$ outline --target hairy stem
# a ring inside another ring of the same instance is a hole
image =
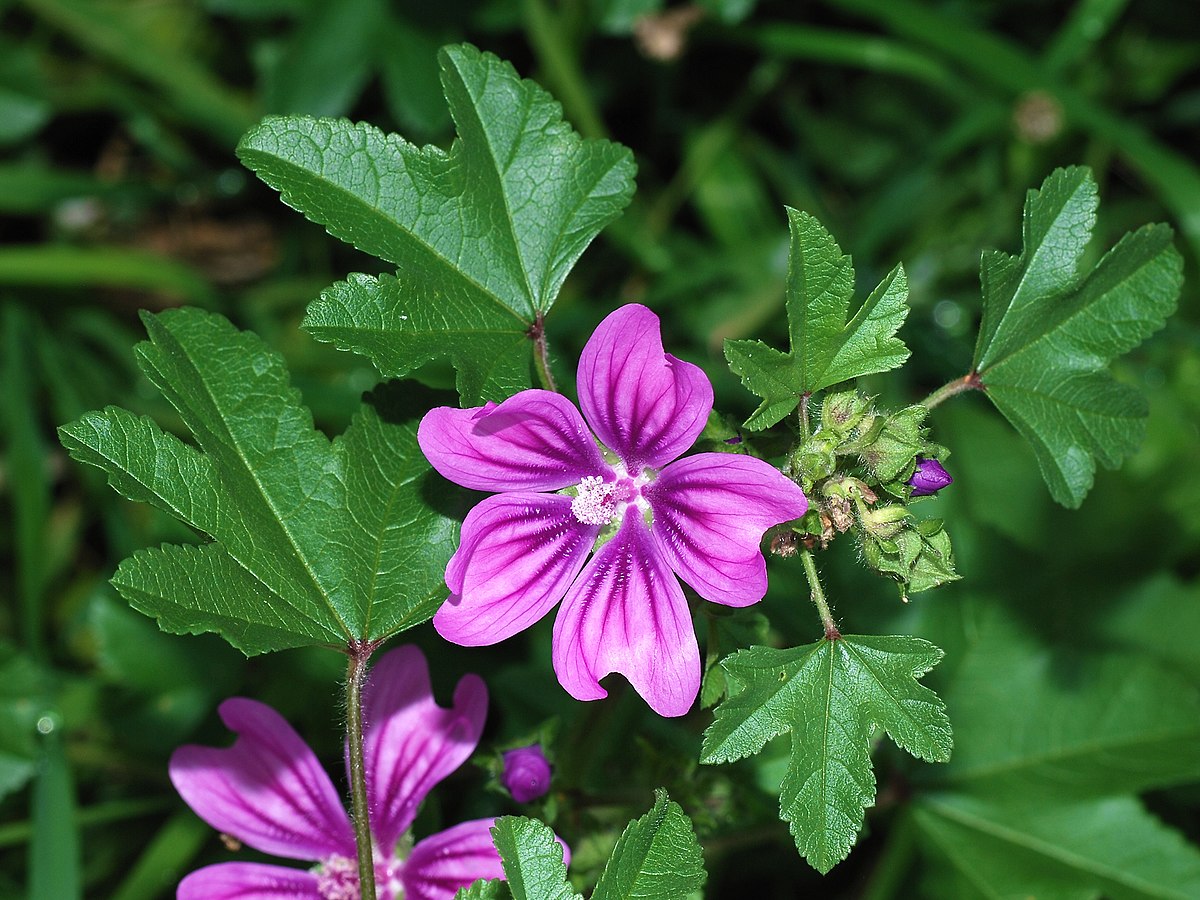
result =
[[[811,396],[811,392],[804,392],[800,398],[798,414],[799,422],[801,428],[802,440],[807,441],[811,436],[811,427],[808,408]]]
[[[920,405],[924,406],[928,409],[932,409],[947,399],[960,393],[972,390],[983,390],[984,386],[978,372],[972,371],[965,375],[948,383],[935,391],[922,401]]]
[[[832,612],[821,585],[812,552],[807,549],[800,549],[800,555],[810,587],[810,594],[812,601],[817,608],[828,640],[838,640],[841,636],[833,617]]]
[[[538,312],[535,321],[528,331],[528,335],[535,345],[534,354],[535,366],[539,381],[546,390],[557,392],[557,388],[550,368],[548,345],[545,333],[543,314]]]
[[[376,896],[372,837],[370,827],[365,774],[362,711],[362,690],[366,677],[368,659],[375,646],[373,642],[351,642],[346,684],[347,727],[349,743],[352,819],[356,842],[361,900],[375,900]]]

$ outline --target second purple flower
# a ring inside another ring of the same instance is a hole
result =
[[[471,409],[435,408],[424,417],[418,432],[419,445],[437,472],[464,487],[498,493],[477,505],[464,520],[461,545],[446,569],[451,594],[433,619],[436,630],[450,641],[470,646],[495,644],[533,625],[562,599],[553,634],[553,664],[561,685],[578,700],[607,697],[598,680],[611,672],[623,674],[659,715],[686,714],[700,689],[700,660],[691,615],[676,575],[707,600],[739,608],[759,601],[767,591],[766,566],[759,545],[766,528],[803,516],[808,503],[801,489],[766,462],[747,456],[707,452],[679,460],[705,426],[714,399],[711,385],[701,369],[664,352],[657,315],[641,305],[627,305],[606,317],[582,352],[577,373],[581,412],[563,396],[543,390],[526,390],[500,403]],[[602,535],[606,538],[588,563],[588,555]]]

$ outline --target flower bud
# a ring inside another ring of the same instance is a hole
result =
[[[539,743],[508,751],[503,754],[503,771],[500,781],[518,803],[528,803],[541,797],[548,792],[551,778],[551,767],[543,753]]]
[[[910,515],[903,506],[889,504],[885,504],[868,510],[864,506],[859,508],[863,527],[875,540],[889,540],[893,538],[903,530],[905,521]]]
[[[821,412],[821,426],[844,437],[860,427],[871,414],[872,400],[853,391],[848,391],[828,396],[822,405]]]
[[[919,458],[914,473],[907,483],[912,487],[912,497],[931,495],[936,493],[953,482],[952,477],[936,459],[928,458]]]

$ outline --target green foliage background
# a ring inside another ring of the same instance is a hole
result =
[[[1200,465],[1200,280],[1200,23],[1171,0],[977,3],[841,0],[804,4],[710,0],[697,6],[671,59],[652,58],[654,0],[392,3],[381,0],[28,0],[0,3],[0,594],[0,896],[145,898],[170,895],[181,874],[230,855],[171,791],[165,761],[180,742],[226,743],[214,706],[238,692],[275,704],[339,772],[337,654],[303,649],[248,661],[216,638],[169,637],[123,603],[108,582],[118,562],[140,549],[197,538],[162,512],[117,498],[98,474],[68,462],[53,427],[116,403],[186,435],[183,424],[135,368],[132,345],[145,336],[136,311],[188,304],[221,312],[280,352],[324,433],[340,434],[379,375],[365,360],[316,342],[298,328],[306,307],[332,281],[385,269],[291,212],[235,159],[237,139],[267,113],[345,116],[445,148],[453,132],[436,73],[436,47],[465,39],[510,61],[561,99],[567,119],[586,137],[610,137],[635,151],[638,191],[628,212],[597,239],[565,283],[548,324],[557,379],[570,385],[575,356],[592,327],[619,302],[640,301],[662,313],[668,348],[710,372],[721,408],[742,422],[758,404],[724,365],[723,340],[752,338],[786,348],[787,205],[815,216],[853,258],[859,298],[903,262],[913,309],[899,334],[913,353],[903,370],[865,382],[891,408],[907,405],[970,368],[979,318],[979,257],[986,247],[1019,254],[1023,196],[1058,165],[1088,164],[1103,197],[1089,263],[1127,231],[1156,220],[1173,225],[1187,276],[1179,313],[1113,370],[1151,400],[1147,440],[1118,473],[1102,470],[1079,511],[1052,502],[1030,448],[981,396],[965,395],[940,406],[928,420],[957,481],[935,503],[953,529],[961,581],[899,604],[890,586],[863,571],[846,540],[821,557],[829,594],[846,632],[918,635],[946,654],[923,682],[944,697],[956,740],[949,765],[920,764],[883,741],[873,755],[879,794],[854,853],[822,879],[799,857],[776,806],[790,738],[730,767],[697,765],[709,711],[665,722],[622,686],[605,703],[580,705],[549,685],[550,621],[493,649],[451,648],[425,627],[405,634],[425,647],[442,700],[463,670],[484,674],[494,700],[482,753],[553,730],[557,788],[537,812],[572,844],[575,887],[593,888],[623,828],[664,786],[696,824],[714,897],[1197,896],[1194,844],[1200,834]],[[434,794],[417,824],[419,835],[470,816],[526,812],[494,790],[484,769],[467,767]],[[763,606],[772,631],[753,642],[798,647],[821,636],[798,571],[780,564]],[[455,375],[444,362],[424,366],[406,390],[414,410],[449,395]],[[747,625],[711,621],[724,653],[750,643]]]

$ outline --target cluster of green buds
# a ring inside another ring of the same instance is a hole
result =
[[[917,519],[908,507],[914,499],[933,494],[952,480],[939,461],[948,451],[928,439],[924,422],[928,409],[918,404],[890,413],[878,410],[872,398],[853,390],[827,396],[821,406],[816,426],[789,455],[784,472],[803,487],[813,507],[795,529],[806,546],[823,548],[839,534],[854,530],[866,562],[878,572],[897,580],[902,597],[957,579],[949,537],[940,519]]]

